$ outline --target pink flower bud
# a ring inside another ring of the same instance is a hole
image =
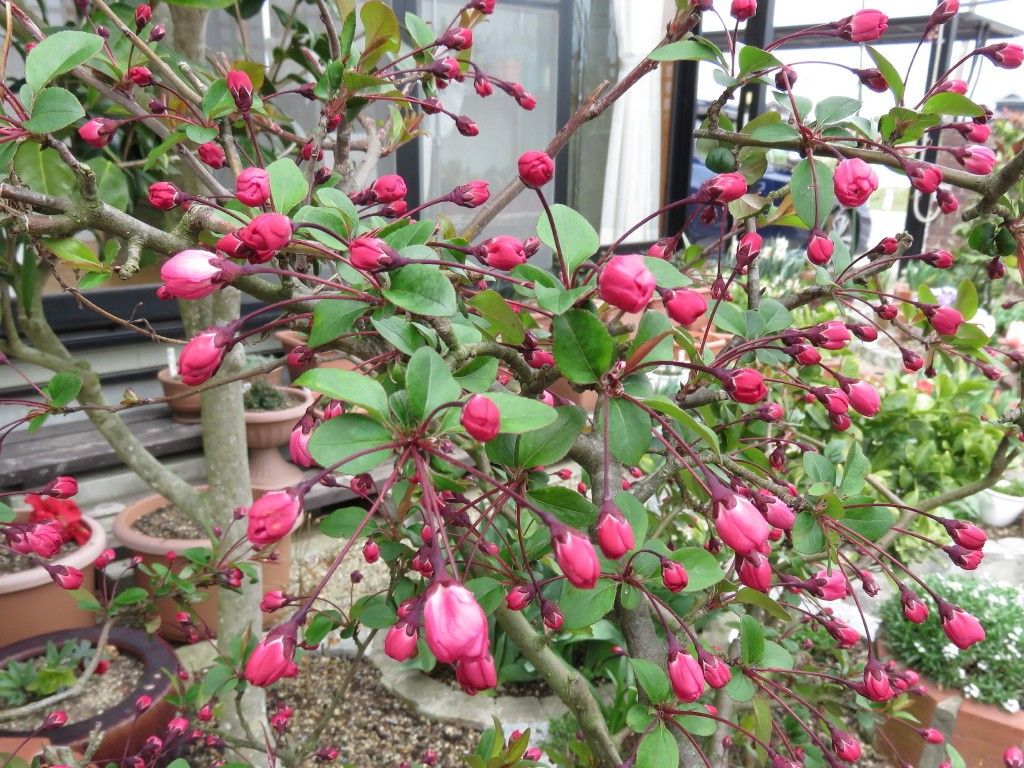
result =
[[[290,598],[281,590],[273,590],[264,594],[260,604],[261,611],[265,613],[271,613],[280,609],[289,604]]]
[[[500,412],[496,404],[484,395],[474,394],[467,401],[462,409],[460,423],[469,435],[480,442],[488,442],[496,437],[500,431]]]
[[[866,697],[874,701],[889,701],[895,694],[885,670],[879,662],[872,660],[866,664],[863,675],[863,692]]]
[[[468,208],[474,208],[486,203],[490,196],[489,193],[488,183],[484,181],[473,181],[466,184],[461,185],[455,188],[450,195],[450,200],[457,205]]]
[[[232,69],[227,73],[226,80],[228,89],[235,103],[237,108],[243,112],[247,112],[251,107],[253,99],[253,84],[248,74],[241,70]]]
[[[467,694],[474,695],[480,691],[495,688],[497,684],[497,674],[493,659],[489,652],[479,658],[463,659],[457,662],[455,667],[456,673],[456,680]]]
[[[808,345],[797,345],[795,352],[793,356],[801,365],[815,365],[821,362],[821,354],[815,349]]]
[[[690,703],[699,699],[705,688],[705,680],[696,658],[676,648],[670,651],[668,661],[668,673],[673,691],[679,700]]]
[[[767,558],[755,551],[746,556],[737,556],[738,565],[737,570],[740,581],[746,586],[761,592],[767,593],[771,586],[772,576],[772,569]]]
[[[553,159],[546,153],[542,151],[527,151],[520,156],[518,162],[518,170],[520,179],[525,186],[534,189],[539,189],[551,181],[554,175],[555,168]]]
[[[306,432],[300,423],[293,428],[289,440],[289,455],[292,462],[299,466],[306,468],[310,468],[318,464],[309,451],[308,446],[309,440],[312,435],[312,430]]]
[[[743,175],[739,173],[723,173],[710,178],[701,185],[696,194],[697,202],[726,204],[738,199],[747,193],[747,183]]]
[[[654,292],[656,285],[654,277],[647,268],[642,255],[635,254],[613,256],[603,267],[598,279],[599,294],[602,300],[619,309],[629,312],[639,312],[647,306]]]
[[[91,146],[98,149],[104,147],[109,143],[120,124],[118,121],[104,118],[93,118],[88,121],[78,129],[78,133],[79,137]]]
[[[915,372],[921,369],[924,364],[923,358],[919,355],[909,350],[903,350],[902,355],[904,366],[909,372]]]
[[[134,15],[137,28],[139,31],[151,21],[152,13],[152,9],[150,5],[142,3],[135,8]]]
[[[916,624],[922,624],[926,619],[929,612],[928,606],[912,591],[904,587],[901,590],[901,600],[904,617],[909,621]]]
[[[981,550],[974,550],[965,548],[958,545],[952,545],[944,548],[951,561],[956,565],[964,570],[975,570],[982,562],[984,554]]]
[[[512,589],[506,596],[506,606],[509,610],[520,611],[527,607],[533,599],[534,591],[531,586],[520,585]]]
[[[129,69],[127,75],[127,79],[135,85],[139,87],[146,87],[152,84],[152,73],[146,66],[136,66]]]
[[[858,77],[861,83],[871,91],[879,93],[883,93],[889,89],[889,85],[882,72],[876,68],[867,68],[863,69],[854,69],[852,70]]]
[[[316,751],[315,755],[317,762],[331,762],[336,760],[339,755],[339,751],[336,747],[330,746],[322,746]]]
[[[764,516],[768,523],[774,527],[786,530],[791,529],[795,521],[796,516],[794,511],[786,504],[769,492],[763,489],[758,491],[764,502]]]
[[[64,590],[75,590],[82,586],[84,578],[83,573],[78,569],[70,566],[60,565],[52,565],[44,562],[42,566],[49,574],[52,581]]]
[[[688,575],[685,567],[681,564],[666,558],[661,558],[661,575],[664,586],[671,592],[680,592],[688,585]]]
[[[166,30],[164,26],[156,23],[151,29],[149,36],[149,42],[158,42],[164,38],[166,34]]]
[[[933,728],[923,728],[918,730],[918,732],[925,741],[930,744],[944,744],[945,738],[941,731]]]
[[[226,163],[226,158],[224,150],[218,142],[214,141],[210,141],[200,145],[197,150],[200,158],[205,164],[212,168],[217,169],[223,168]]]
[[[736,257],[737,267],[742,268],[748,267],[758,256],[763,246],[763,237],[756,232],[748,232],[739,239]]]
[[[265,687],[284,677],[294,677],[298,675],[299,669],[294,660],[295,648],[297,644],[297,626],[294,620],[290,620],[270,631],[263,639],[259,641],[246,662],[243,674],[246,680],[254,686]]]
[[[699,654],[699,662],[706,682],[713,688],[718,689],[725,687],[731,679],[731,670],[728,664],[721,659],[717,657],[707,653],[702,650]]]
[[[883,36],[888,27],[888,17],[880,11],[870,9],[866,9],[857,12],[843,21],[839,23],[839,37],[857,43],[874,41]]]
[[[561,526],[552,536],[554,553],[559,566],[570,583],[580,589],[590,589],[595,586],[600,575],[600,566],[597,556],[589,539],[577,531]]]
[[[1019,746],[1014,745],[1007,748],[1003,754],[1003,761],[1006,768],[1024,768],[1024,753]]]
[[[239,274],[239,268],[207,250],[189,249],[176,254],[161,265],[160,274],[163,284],[158,290],[158,296],[163,299],[172,298],[191,300],[199,299],[214,293]]]
[[[725,390],[734,401],[746,404],[754,404],[764,399],[768,393],[763,376],[753,368],[743,368],[732,372],[725,381]]]
[[[744,21],[752,17],[756,14],[757,8],[756,0],[732,0],[730,11],[730,15],[739,21]]]
[[[684,326],[689,326],[706,313],[707,309],[707,301],[703,295],[695,291],[683,289],[677,289],[666,293],[664,302],[667,313],[672,320]]]
[[[400,663],[416,656],[418,652],[417,646],[418,638],[418,633],[415,626],[405,621],[400,621],[390,628],[385,638],[384,649],[387,656]]]
[[[477,250],[477,256],[489,266],[495,269],[510,270],[526,261],[527,257],[524,248],[523,243],[516,238],[509,236],[497,236],[484,241]]]
[[[967,549],[977,550],[981,550],[984,546],[987,540],[987,536],[984,530],[973,523],[956,520],[947,520],[944,524],[947,531],[957,544]]]
[[[856,412],[864,416],[871,417],[877,414],[880,410],[880,397],[877,391],[872,385],[865,381],[861,380],[851,385],[848,392],[849,404]]]
[[[363,271],[372,272],[389,267],[394,261],[398,254],[382,239],[370,237],[359,237],[349,242],[349,261],[352,266]]]
[[[227,350],[221,337],[221,332],[216,329],[209,329],[192,338],[183,348],[178,362],[180,376],[183,383],[189,386],[195,386],[203,383],[216,373],[220,366]]]
[[[407,186],[404,179],[398,175],[392,174],[379,177],[373,183],[370,188],[374,198],[375,202],[385,204],[392,203],[405,198],[407,191]]]
[[[747,556],[764,546],[768,539],[771,527],[758,510],[745,497],[733,495],[731,505],[727,502],[716,504],[717,512],[715,524],[719,537],[738,554]]]
[[[552,631],[557,631],[563,626],[564,618],[557,605],[554,601],[543,600],[541,607],[542,619],[545,626]]]
[[[78,484],[74,477],[68,476],[58,476],[40,491],[40,495],[49,496],[56,499],[68,499],[74,497],[78,492]]]
[[[984,629],[976,618],[959,607],[943,602],[939,608],[941,621],[943,630],[951,642],[963,651],[972,645],[985,639],[986,634]]]
[[[939,188],[936,199],[942,213],[947,215],[956,212],[959,207],[959,201],[955,194],[947,188]]]
[[[172,738],[183,735],[189,727],[190,723],[188,719],[184,717],[178,716],[173,718],[168,722],[166,730],[168,737]]]
[[[94,560],[94,567],[99,570],[102,570],[115,560],[116,555],[113,549],[107,548]]]
[[[861,753],[861,748],[859,742],[852,736],[845,732],[837,730],[832,730],[832,747],[839,758],[846,762],[853,763],[860,759]]]
[[[302,500],[290,489],[272,491],[263,495],[250,506],[247,513],[247,538],[254,546],[265,546],[274,544],[291,532],[302,510]]]
[[[268,173],[263,168],[249,167],[240,172],[236,180],[236,198],[245,205],[257,207],[262,206],[270,197],[270,182]]]
[[[816,229],[812,231],[808,241],[807,252],[808,261],[816,265],[821,266],[829,262],[834,251],[834,243],[820,230]]]
[[[68,721],[68,716],[66,712],[62,710],[55,710],[46,716],[40,728],[43,731],[64,726]]]
[[[464,50],[470,48],[473,44],[473,33],[472,29],[465,27],[457,27],[448,30],[436,41],[438,45],[450,48],[454,50]]]
[[[1006,69],[1015,69],[1021,66],[1024,61],[1024,48],[1016,44],[1002,43],[998,43],[979,50],[998,67]]]
[[[256,251],[276,251],[284,247],[290,242],[293,232],[292,224],[288,217],[279,213],[264,213],[255,217],[244,227],[237,231],[237,235],[245,245]]]
[[[989,147],[982,145],[970,145],[963,148],[954,155],[970,173],[978,175],[986,175],[992,172],[995,166],[997,159],[994,152]]]
[[[23,527],[5,527],[3,531],[9,547],[16,552],[23,554],[34,554],[45,559],[53,557],[59,552],[64,542],[64,537],[61,527],[57,522],[47,523],[30,524]]]
[[[605,556],[609,559],[618,559],[634,548],[635,544],[633,530],[616,505],[608,498],[603,502],[596,530],[598,542]]]
[[[851,341],[852,337],[850,332],[846,325],[841,321],[837,320],[832,320],[817,327],[816,332],[812,341],[822,348],[830,350],[836,350],[843,349]]]
[[[877,175],[870,165],[858,158],[841,160],[834,172],[834,188],[836,197],[842,205],[851,208],[856,208],[865,204],[873,192],[877,190],[879,183]]]
[[[555,360],[553,355],[549,351],[538,348],[530,351],[526,357],[526,361],[531,368],[538,369],[555,366]]]
[[[177,206],[182,200],[182,196],[179,190],[172,184],[168,182],[157,182],[149,186],[147,196],[150,204],[155,208],[165,211],[171,210]]]
[[[144,694],[136,698],[134,705],[136,711],[139,715],[145,712],[152,706],[152,697],[148,695]]]
[[[959,327],[964,321],[962,314],[957,310],[951,307],[932,307],[925,310],[925,314],[933,328],[941,335],[948,335],[952,336],[957,334]]]
[[[841,599],[847,596],[850,592],[848,580],[840,570],[830,570],[823,569],[818,571],[812,580],[815,586],[811,590],[814,594],[824,600],[829,601]]]
[[[452,663],[465,659],[479,659],[487,653],[489,638],[487,618],[474,596],[466,587],[452,580],[435,582],[428,592],[423,608],[423,617],[427,643],[437,659],[443,663]]]

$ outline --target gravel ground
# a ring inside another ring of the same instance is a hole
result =
[[[132,529],[153,537],[165,538],[201,539],[207,537],[199,525],[171,504],[156,509],[140,517],[132,523]]]
[[[412,712],[383,689],[378,671],[370,664],[337,657],[308,656],[302,660],[300,676],[285,680],[271,691],[274,701],[271,712],[280,700],[295,709],[291,724],[291,733],[304,733],[311,729],[321,713],[329,706],[331,716],[320,743],[335,746],[339,751],[339,763],[359,768],[390,768],[404,761],[415,763],[427,749],[437,753],[437,765],[441,768],[463,768],[463,757],[475,749],[479,733],[472,729],[428,720]],[[355,674],[346,694],[340,701],[331,702],[353,669],[354,664]]]

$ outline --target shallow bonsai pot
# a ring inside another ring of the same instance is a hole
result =
[[[247,444],[249,449],[249,466],[251,486],[261,492],[288,487],[302,480],[303,474],[299,468],[285,460],[281,455],[280,448],[288,443],[293,429],[315,399],[313,393],[303,389],[291,387],[276,387],[288,397],[302,398],[300,404],[275,411],[244,411]]]
[[[320,367],[332,367],[347,370],[353,370],[356,365],[341,352],[333,351],[317,353],[314,359],[302,364],[289,364],[287,365],[292,382],[309,369]],[[305,345],[308,339],[308,334],[292,330],[275,331],[275,336],[281,344],[283,351],[287,354],[297,347]]]
[[[70,592],[56,585],[43,567],[34,567],[19,572],[0,575],[0,645],[7,645],[38,635],[55,631],[92,627],[95,623],[95,614],[79,607]],[[95,593],[95,580],[93,562],[106,547],[106,535],[99,523],[84,514],[82,518],[92,531],[89,540],[77,549],[51,562],[78,568],[83,574],[82,589]]]
[[[1024,744],[1024,712],[1012,714],[997,706],[963,699],[957,714],[950,742],[963,758],[968,768],[985,768],[1002,765],[1002,755],[1008,744]],[[887,738],[876,737],[876,748],[892,759],[895,766],[901,758],[911,765],[918,765],[927,744],[915,730],[917,726],[890,718],[877,726]],[[923,727],[939,727],[934,721],[938,705],[947,699],[960,695],[955,692],[941,687],[922,677],[921,682],[927,690],[924,695],[911,697],[911,704],[907,711],[917,717]]]
[[[210,543],[208,539],[166,538],[151,536],[134,529],[133,523],[146,514],[167,504],[166,497],[154,494],[127,505],[117,516],[113,524],[113,534],[120,543],[137,555],[148,565],[155,563],[166,565],[166,552],[171,551],[178,553],[193,547],[207,547]],[[291,534],[276,544],[276,560],[261,562],[264,593],[277,589],[286,590],[289,584],[291,557]],[[175,619],[175,615],[180,609],[171,597],[160,597],[154,601],[162,621],[158,633],[166,639],[181,642],[186,641],[186,634]],[[197,625],[215,630],[217,625],[218,593],[217,588],[207,588],[200,590],[206,597],[190,606],[197,618]],[[139,569],[134,569],[134,584],[149,590],[150,578]]]
[[[994,527],[1005,527],[1014,523],[1024,511],[1024,497],[1015,496],[1003,493],[993,489],[987,489],[978,493],[979,513],[983,522]]]
[[[124,754],[131,754],[139,749],[144,741],[164,728],[175,711],[166,698],[171,692],[171,681],[168,676],[177,667],[178,661],[172,649],[160,638],[148,636],[142,631],[114,626],[109,633],[107,643],[116,647],[122,654],[134,657],[143,663],[143,673],[136,688],[116,705],[88,719],[70,723],[45,733],[45,739],[51,744],[70,747],[80,752],[85,746],[91,732],[97,725],[104,734],[93,759],[99,765],[111,760],[119,762]],[[63,630],[32,637],[0,649],[0,667],[14,660],[21,661],[42,655],[48,642],[61,643],[70,640],[97,641],[100,633],[98,626],[87,629]],[[152,697],[152,705],[144,714],[136,716],[135,701],[141,694]],[[31,732],[7,730],[0,723],[0,739],[22,739],[30,736]],[[47,713],[41,712],[40,721]]]
[[[183,384],[179,378],[172,378],[168,368],[164,368],[157,372],[157,377],[163,389],[164,397],[174,398],[166,402],[171,411],[172,419],[180,423],[192,424],[199,423],[201,419],[201,393],[195,392],[188,394],[193,388]],[[282,383],[283,375],[281,367],[254,377],[261,379],[274,386],[278,386]]]

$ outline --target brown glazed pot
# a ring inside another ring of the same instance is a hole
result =
[[[186,539],[153,537],[132,528],[133,523],[146,514],[167,504],[167,500],[162,496],[153,494],[128,505],[117,516],[113,525],[113,533],[118,542],[137,555],[148,565],[155,563],[166,565],[166,552],[171,551],[179,553],[189,548],[210,546],[207,539]],[[291,555],[291,534],[276,544],[276,558],[273,562],[263,561],[261,565],[264,593],[277,589],[287,589],[289,582]],[[181,642],[186,641],[186,634],[175,619],[175,615],[180,609],[172,598],[165,597],[154,600],[161,619],[159,634],[169,640]],[[197,626],[202,630],[205,626],[215,631],[217,625],[218,589],[207,588],[200,591],[205,595],[204,599],[190,606],[197,620]],[[134,584],[149,590],[150,578],[138,569],[134,569]]]
[[[109,633],[107,643],[117,648],[120,653],[140,660],[145,668],[137,687],[116,705],[89,719],[73,722],[46,732],[45,737],[50,744],[69,747],[80,752],[88,741],[90,732],[98,725],[104,734],[93,760],[101,765],[108,761],[120,761],[124,754],[134,754],[147,738],[161,731],[176,711],[166,700],[171,691],[171,681],[167,675],[177,668],[178,660],[169,645],[159,638],[149,636],[138,630],[114,626]],[[61,643],[70,640],[97,641],[100,633],[98,626],[87,629],[63,630],[29,638],[0,649],[0,668],[13,660],[23,661],[44,654],[47,642]],[[146,712],[137,716],[134,703],[141,694],[151,696],[152,704]],[[31,736],[30,732],[6,730],[0,723],[0,739],[23,739]]]
[[[950,742],[963,758],[968,768],[992,768],[1003,765],[1002,755],[1007,746],[1014,744],[1024,744],[1024,712],[1012,714],[999,707],[964,699],[960,706]],[[877,737],[875,745],[878,750],[892,759],[895,766],[902,759],[913,765],[917,765],[927,745],[913,727],[894,719],[888,719],[878,726],[887,738]],[[959,694],[936,685],[922,677],[921,682],[927,690],[924,695],[911,697],[911,705],[907,711],[917,717],[923,728],[931,727],[938,704]]]
[[[249,451],[249,468],[251,484],[255,492],[262,493],[291,486],[301,481],[303,477],[302,470],[284,459],[279,448],[288,444],[293,429],[314,400],[314,394],[304,389],[289,387],[276,387],[288,397],[301,398],[301,402],[297,405],[275,411],[244,411],[246,438]]]
[[[43,567],[36,567],[18,572],[0,575],[0,647],[38,635],[55,631],[92,627],[95,623],[95,614],[79,607],[69,592],[56,585]],[[99,523],[86,516],[82,516],[92,532],[89,540],[79,548],[52,562],[77,568],[83,572],[82,589],[95,593],[94,560],[106,547],[106,535]]]
[[[178,396],[193,389],[181,382],[180,378],[171,378],[169,369],[164,368],[157,372],[157,377],[163,389],[164,397],[174,397],[166,402],[171,412],[172,419],[180,423],[191,424],[199,423],[201,419],[201,393],[195,393]],[[277,386],[282,383],[283,375],[281,367],[257,376],[273,386]]]
[[[291,380],[295,380],[305,371],[318,367],[332,367],[352,371],[356,365],[341,352],[333,351],[318,352],[315,358],[305,363],[296,365],[288,364],[288,368]],[[297,347],[305,345],[308,339],[308,334],[292,330],[275,331],[275,336],[281,344],[283,351],[287,354]]]

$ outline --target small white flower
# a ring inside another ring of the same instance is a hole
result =
[[[972,683],[968,685],[962,690],[966,698],[977,698],[980,694],[980,690],[977,685]]]
[[[955,644],[949,643],[943,647],[942,652],[944,657],[951,660],[955,658],[959,655],[959,649]]]
[[[1002,703],[1003,708],[1012,714],[1019,712],[1021,708],[1020,702],[1015,699],[1009,699]]]

